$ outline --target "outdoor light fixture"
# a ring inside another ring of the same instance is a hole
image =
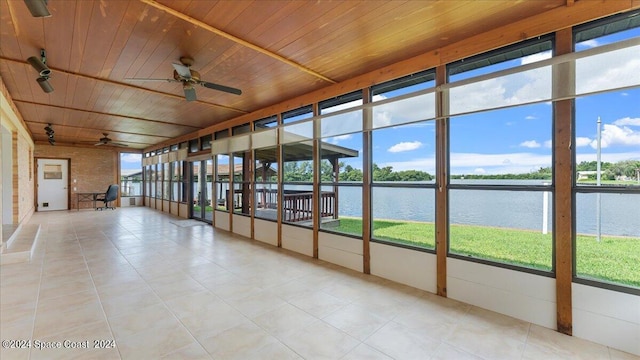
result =
[[[48,138],[48,140],[51,145],[53,145],[55,144],[54,133],[55,133],[50,123],[44,128]]]
[[[27,60],[32,67],[38,72],[40,76],[37,81],[40,86],[45,93],[49,93],[54,90],[52,86],[49,82],[49,78],[51,71],[46,65],[46,51],[43,49],[41,49],[41,60],[34,56],[28,58]]]
[[[47,7],[47,0],[24,0],[25,3],[27,7],[31,13],[33,17],[50,17],[51,15]]]

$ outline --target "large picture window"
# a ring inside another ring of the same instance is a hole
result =
[[[580,281],[640,289],[640,272],[637,267],[640,262],[640,212],[636,204],[640,202],[640,100],[640,65],[638,61],[639,45],[623,46],[633,39],[640,39],[640,27],[635,26],[624,17],[614,17],[576,28],[574,34],[576,50],[587,54],[593,49],[601,50],[609,47],[612,51],[600,51],[576,61],[576,94],[581,95],[575,99],[575,188],[575,276]]]
[[[449,93],[450,100],[449,139],[449,254],[464,259],[486,261],[548,272],[552,271],[553,230],[551,212],[553,200],[552,120],[553,110],[550,102],[552,86],[551,66],[545,66],[517,71],[519,67],[552,57],[552,39],[547,37],[526,42],[451,64],[447,67],[451,86]]]
[[[353,110],[348,110],[363,104],[361,92],[355,92],[324,101],[319,104],[320,114],[325,116],[320,121],[320,178],[319,213],[321,217],[320,229],[333,231],[362,237],[362,189],[363,173],[362,140],[363,118],[361,109]]]
[[[435,249],[435,120],[435,95],[433,91],[435,74],[432,70],[374,86],[372,90],[374,105],[372,109],[372,162],[371,166],[372,182],[371,198],[372,230],[372,241],[376,241],[422,249]]]

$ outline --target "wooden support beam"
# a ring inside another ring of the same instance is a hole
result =
[[[448,118],[442,117],[449,113],[448,106],[448,89],[445,92],[439,91],[436,98],[436,115],[438,119],[436,122],[436,185],[437,185],[435,197],[436,205],[435,221],[436,229],[436,249],[437,271],[436,277],[437,283],[437,295],[447,297],[447,270],[448,230],[448,142]],[[436,86],[446,83],[446,65],[441,65],[436,68]]]
[[[363,216],[362,220],[363,258],[363,271],[366,275],[371,273],[370,248],[370,243],[372,227],[371,211],[372,205],[371,198],[372,144],[372,134],[370,130],[373,120],[373,111],[371,107],[368,107],[363,110],[363,129],[365,129],[362,134],[363,138],[363,172],[362,195]],[[367,104],[371,102],[371,89],[366,87],[363,91],[363,103]]]
[[[313,166],[313,187],[312,202],[313,206],[312,210],[313,228],[313,258],[319,258],[319,232],[321,219],[320,202],[320,193],[321,189],[320,182],[320,171],[321,167],[320,164],[321,160],[320,151],[320,142],[319,135],[321,131],[319,121],[314,121],[313,124],[314,128],[313,133],[314,133],[313,148],[313,158],[312,162]],[[313,103],[313,113],[315,117],[320,114],[318,103]]]
[[[553,132],[555,165],[554,170],[554,183],[555,193],[553,198],[554,204],[555,227],[554,231],[555,239],[555,263],[557,318],[557,331],[568,335],[572,335],[572,292],[573,260],[573,231],[572,222],[574,217],[572,192],[573,178],[572,144],[573,132],[572,128],[574,99],[554,101],[554,125]],[[554,97],[563,93],[571,93],[575,79],[572,63],[556,65],[553,72],[554,76],[553,81]],[[572,29],[565,29],[556,32],[556,55],[562,55],[573,51]]]

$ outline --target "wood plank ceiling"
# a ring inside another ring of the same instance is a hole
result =
[[[510,0],[390,1],[302,1],[261,0],[247,1],[147,0],[133,1],[50,0],[48,6],[52,16],[47,18],[33,18],[22,0],[0,0],[0,76],[36,142],[47,142],[44,126],[50,123],[55,131],[56,144],[93,145],[106,133],[115,142],[127,144],[130,150],[141,149],[319,89],[456,42],[473,35],[566,5],[566,0],[514,1]],[[173,78],[173,64],[183,56],[191,56],[195,61],[192,68],[199,71],[203,80],[242,89],[243,93],[239,96],[197,86],[198,101],[185,101],[181,84],[168,82],[131,82],[124,78]],[[36,81],[38,74],[25,60],[32,56],[39,57],[41,48],[46,49],[46,63],[52,71],[50,83],[55,90],[48,94],[43,92]]]

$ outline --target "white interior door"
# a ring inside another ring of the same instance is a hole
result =
[[[64,159],[38,159],[37,163],[38,183],[38,211],[68,210],[68,160]]]

